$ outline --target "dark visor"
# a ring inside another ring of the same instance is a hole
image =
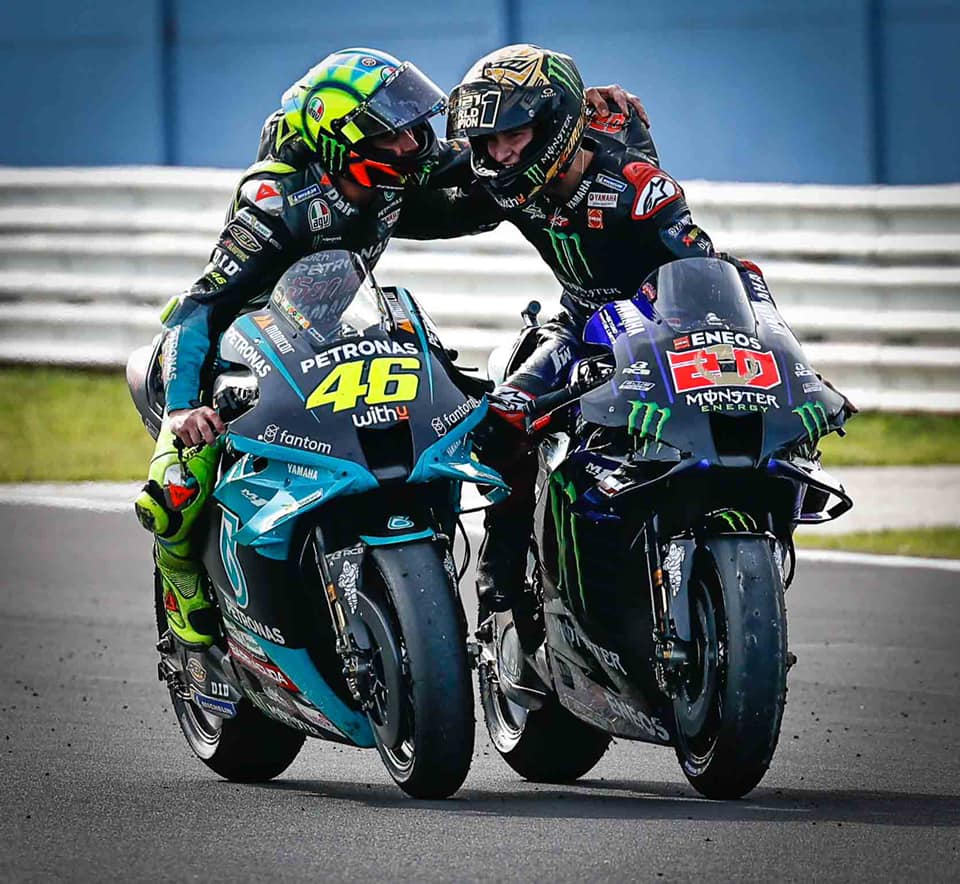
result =
[[[470,84],[456,87],[450,97],[448,124],[448,137],[476,137],[506,131],[531,124],[544,108],[557,98],[556,91],[551,87],[514,87],[504,91],[496,84]]]
[[[368,99],[344,117],[333,121],[331,127],[353,145],[363,139],[398,131],[406,128],[444,110],[446,96],[433,82],[409,62],[404,62]]]

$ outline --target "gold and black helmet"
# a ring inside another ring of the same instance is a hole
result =
[[[449,96],[448,137],[467,137],[471,143],[473,171],[502,208],[513,208],[525,204],[545,185],[568,169],[582,141],[586,109],[582,79],[570,56],[528,44],[520,44],[499,49],[476,62]],[[486,139],[490,135],[523,127],[532,126],[535,134],[516,165],[505,166],[493,160],[486,148]]]

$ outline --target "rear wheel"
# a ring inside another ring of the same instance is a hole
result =
[[[369,631],[372,647],[369,692],[374,704],[369,713],[379,753],[392,778],[408,795],[423,799],[447,798],[458,790],[466,778],[473,755],[475,723],[466,649],[466,623],[457,597],[451,586],[436,542],[374,549],[369,577],[364,584],[374,609],[360,612]]]
[[[553,694],[548,694],[544,705],[538,709],[528,709],[511,701],[501,689],[497,672],[503,665],[504,635],[509,642],[513,626],[510,622],[494,628],[492,651],[496,649],[496,657],[482,662],[478,670],[480,696],[487,729],[494,746],[510,767],[525,779],[536,782],[559,783],[575,781],[592,769],[604,754],[610,743],[610,736],[595,729],[574,716],[564,708]],[[512,646],[507,653],[518,653],[520,648]]]
[[[677,757],[688,780],[705,797],[719,799],[739,798],[753,789],[765,774],[777,745],[786,695],[786,627],[782,578],[773,558],[773,546],[767,538],[753,536],[746,538],[719,538],[706,541],[711,554],[700,557],[691,584],[690,599],[694,654],[674,709],[678,734]]]
[[[304,742],[305,735],[267,717],[245,699],[238,704],[238,713],[234,718],[224,719],[206,712],[190,700],[184,699],[175,688],[170,688],[171,700],[179,723],[188,744],[196,756],[217,774],[229,780],[239,782],[264,782],[278,776],[294,761]],[[158,633],[162,637],[167,631],[160,574],[155,571],[155,611]]]

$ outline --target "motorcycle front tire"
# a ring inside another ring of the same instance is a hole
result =
[[[391,777],[404,792],[418,799],[443,799],[457,792],[467,776],[473,755],[475,732],[473,700],[466,646],[466,622],[461,605],[444,568],[441,547],[435,541],[374,548],[364,586],[391,624],[401,663],[400,679],[388,678],[388,682],[403,684],[406,694],[401,703],[388,702],[384,706],[402,717],[400,721],[380,723],[374,727],[377,748]],[[394,665],[391,654],[378,654],[382,665]],[[389,732],[395,734],[388,745],[380,735]]]

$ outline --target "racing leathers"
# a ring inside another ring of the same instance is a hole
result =
[[[370,200],[359,206],[346,198],[324,166],[323,156],[306,150],[300,138],[285,129],[281,113],[266,121],[261,140],[260,161],[243,173],[217,241],[200,278],[185,292],[172,300],[163,313],[162,366],[167,413],[209,404],[210,381],[217,369],[217,341],[237,315],[264,303],[276,281],[297,259],[323,248],[347,249],[362,255],[371,267],[376,264],[398,222],[406,190],[370,189]],[[215,632],[202,569],[192,550],[191,529],[215,482],[219,449],[217,444],[179,450],[167,417],[161,427],[145,487],[134,504],[141,523],[156,534],[155,560],[162,579],[164,603],[172,632],[184,643],[195,646],[210,645]],[[468,150],[462,142],[441,142],[438,163],[420,184],[438,187],[469,176]],[[474,231],[475,226],[466,215],[467,228],[451,221],[445,236]]]
[[[479,225],[490,226],[504,220],[514,224],[539,253],[562,286],[562,313],[538,328],[535,347],[519,365],[508,366],[508,375],[490,397],[492,413],[501,419],[489,422],[487,439],[483,440],[484,457],[500,470],[512,488],[509,498],[485,511],[486,535],[478,561],[477,587],[484,613],[511,608],[523,584],[530,527],[534,505],[535,453],[522,434],[525,403],[565,384],[571,363],[586,353],[581,334],[586,321],[605,302],[634,296],[648,273],[676,258],[715,255],[710,236],[694,222],[680,185],[657,165],[655,156],[622,142],[601,125],[590,124],[583,146],[593,154],[574,193],[561,201],[541,190],[530,199],[498,199],[476,183],[454,194],[418,194],[414,199],[435,202],[433,210],[418,212],[415,220],[402,215],[397,235],[426,238],[468,212]],[[758,270],[755,284],[765,286]],[[745,279],[749,275],[737,261]]]

